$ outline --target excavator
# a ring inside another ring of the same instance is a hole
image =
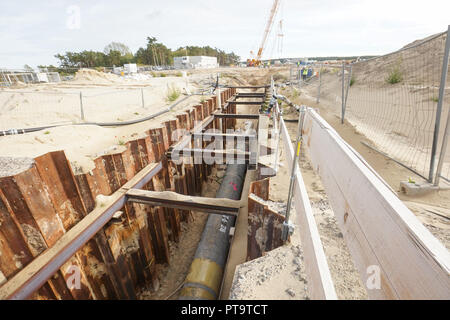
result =
[[[247,60],[247,67],[259,67],[261,64],[261,59],[267,40],[269,34],[272,28],[274,21],[275,16],[279,8],[281,0],[274,0],[270,13],[269,18],[267,22],[266,27],[264,31],[262,40],[255,58],[253,51],[250,52],[252,58]]]

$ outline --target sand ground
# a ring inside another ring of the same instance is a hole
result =
[[[443,190],[420,196],[411,197],[404,194],[400,188],[400,181],[406,181],[412,176],[411,172],[390,159],[364,146],[361,141],[370,142],[365,136],[360,133],[354,125],[347,121],[342,126],[339,116],[335,111],[335,101],[326,99],[317,104],[308,88],[296,92],[290,87],[281,92],[297,104],[317,108],[322,117],[357,151],[361,154],[364,158],[397,193],[399,197],[428,229],[435,236],[448,248],[450,248],[450,190]],[[300,237],[294,233],[289,244],[272,251],[260,258],[243,264],[237,267],[230,299],[309,299],[306,289],[307,283],[304,273],[303,266],[298,260],[292,258],[292,251],[298,259],[303,260]],[[337,295],[339,299],[367,299],[367,292],[360,278],[336,221],[334,214],[319,176],[314,172],[307,153],[302,153],[299,163],[315,217]],[[286,168],[283,147],[280,143],[280,167],[276,176],[271,178],[269,199],[278,202],[285,202],[287,198],[289,174]],[[297,123],[286,123],[291,139],[294,144],[297,131]],[[285,119],[296,119],[299,115],[290,108],[284,107]],[[294,209],[291,213],[291,221],[296,222]]]
[[[198,103],[201,97],[192,96],[171,111],[155,119],[134,125],[114,128],[104,128],[97,126],[76,126],[70,125],[23,135],[0,137],[0,157],[34,157],[52,150],[65,150],[71,164],[75,171],[88,171],[92,166],[92,160],[98,155],[119,149],[129,139],[142,135],[144,131],[170,118],[183,109]],[[417,198],[408,197],[400,192],[400,181],[407,180],[411,173],[391,160],[371,150],[360,143],[365,137],[358,132],[352,124],[348,123],[341,125],[335,113],[331,111],[333,101],[322,101],[318,106],[309,93],[305,91],[292,100],[298,104],[305,104],[319,109],[320,113],[355,150],[359,152],[393,189],[397,191],[399,196],[433,234],[449,248],[450,238],[450,224],[448,218],[450,214],[450,191],[443,190]],[[343,299],[363,299],[367,297],[365,290],[354,267],[344,241],[337,225],[319,177],[313,172],[307,156],[302,154],[300,165],[311,201],[315,216],[338,296]],[[303,269],[300,238],[294,234],[291,244],[266,254],[267,263],[251,266],[240,273],[245,289],[240,297],[267,299],[307,299],[305,278]],[[144,292],[141,298],[154,299],[165,299],[180,286],[187,272],[204,224],[204,215],[194,215],[195,221],[184,226],[182,242],[177,245],[171,243],[172,264],[168,266],[161,266],[163,273],[161,290],[155,294]],[[223,74],[223,83],[248,84],[254,85],[268,82],[269,74],[279,73],[280,70],[226,68],[217,70],[204,70],[192,75],[192,90],[201,89],[211,82],[218,71]],[[77,90],[81,87],[99,93],[130,85],[104,82],[95,84],[87,80],[86,83],[64,83],[55,87],[39,85],[16,89],[19,96],[21,90],[33,91],[37,89],[43,92],[54,90]],[[154,112],[168,106],[164,91],[171,82],[181,81],[179,77],[167,75],[169,77],[133,82],[134,89],[151,84],[157,88],[157,81],[162,81],[153,98],[148,101],[150,107],[146,112]],[[285,202],[287,197],[288,177],[287,166],[284,162],[284,154],[281,148],[280,167],[278,175],[271,179],[271,189],[270,200],[277,202]],[[101,119],[109,116],[111,120],[119,114],[125,119],[135,111],[128,106],[120,110],[98,109],[91,117]],[[248,271],[252,270],[253,266],[265,274],[264,281],[255,286],[257,282]],[[113,95],[106,94],[97,96],[105,100],[97,103],[101,106],[114,103]],[[287,123],[292,140],[295,136],[296,124]],[[208,188],[207,196],[213,195],[214,188]],[[292,92],[287,91],[282,93],[289,96]],[[285,116],[295,118],[295,113]],[[50,121],[55,116],[48,114]],[[5,105],[0,99],[0,107]],[[57,115],[57,119],[65,117]],[[217,183],[211,180],[213,186]]]
[[[347,121],[342,125],[338,116],[334,113],[330,111],[330,106],[323,102],[318,104],[307,94],[301,94],[296,99],[299,104],[305,104],[311,107],[318,109],[321,115],[356,151],[360,153],[363,157],[390,186],[396,192],[398,196],[415,214],[424,225],[448,248],[450,248],[450,223],[449,219],[450,205],[450,190],[444,189],[419,196],[408,196],[401,191],[400,182],[405,181],[414,176],[411,172],[390,159],[377,152],[372,150],[361,143],[361,141],[371,143],[368,139],[358,131],[356,127]],[[436,214],[437,213],[446,216],[446,218]]]

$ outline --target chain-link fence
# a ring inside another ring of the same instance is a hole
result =
[[[47,70],[43,71],[25,70],[13,69],[15,70],[0,69],[0,87],[8,87],[13,85],[35,83],[44,83],[42,82],[51,83],[56,83],[61,82],[61,78],[58,72],[51,72]]]
[[[104,88],[89,88],[78,91],[74,89],[36,89],[32,92],[29,88],[19,89],[6,89],[0,90],[0,132],[14,130],[56,125],[74,124],[88,122],[119,122],[141,118],[156,112],[155,108],[174,102],[178,97],[184,93],[184,86],[178,82],[173,84],[161,85],[155,89],[155,87],[116,88],[112,89]]]
[[[370,147],[386,155],[430,182],[435,181],[437,164],[443,141],[450,101],[450,91],[445,83],[441,84],[445,59],[447,31],[413,43],[395,52],[371,59],[350,64],[345,62],[340,65],[316,65],[311,67],[320,71],[320,76],[303,83],[307,92],[325,105],[331,106],[331,110],[356,127],[356,129],[371,141]],[[450,155],[447,153],[443,163],[441,176],[448,182],[450,178]],[[438,107],[440,98],[442,106]]]

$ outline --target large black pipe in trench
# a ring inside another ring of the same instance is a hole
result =
[[[224,270],[229,250],[230,240],[229,232],[231,227],[235,224],[235,217],[223,215],[210,214],[208,218],[200,241],[195,254],[190,270],[180,294],[179,300],[214,300],[218,298]],[[247,168],[247,164],[228,164],[223,180],[216,194],[216,198],[226,198],[236,200],[240,199]]]

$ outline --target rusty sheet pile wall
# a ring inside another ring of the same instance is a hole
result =
[[[247,261],[253,260],[262,256],[267,252],[282,246],[284,243],[281,236],[283,223],[286,220],[284,216],[272,210],[268,207],[267,202],[269,199],[269,177],[261,180],[255,181],[250,184],[250,189],[248,199],[248,216],[247,249]]]
[[[214,97],[177,115],[176,119],[164,122],[162,127],[148,129],[145,137],[127,142],[125,151],[101,156],[94,160],[95,168],[88,173],[74,174],[63,151],[50,152],[34,159],[34,164],[28,169],[12,176],[0,178],[0,287],[49,247],[53,246],[58,239],[94,209],[96,196],[111,195],[143,168],[153,162],[162,162],[164,168],[143,188],[158,191],[169,190],[184,194],[194,195],[201,193],[201,184],[211,172],[211,167],[205,164],[175,165],[166,158],[165,152],[174,141],[172,134],[176,129],[192,130],[195,122],[203,120],[219,107]],[[169,241],[180,241],[180,221],[188,221],[188,211],[137,204],[127,204],[108,224],[75,255],[37,292],[30,299],[135,299],[138,288],[145,286],[158,291],[159,285],[157,264],[169,263]],[[67,284],[77,269],[81,277],[79,289]],[[224,103],[235,94],[236,89],[229,89],[221,93]],[[218,123],[213,122],[209,125],[217,127]]]

